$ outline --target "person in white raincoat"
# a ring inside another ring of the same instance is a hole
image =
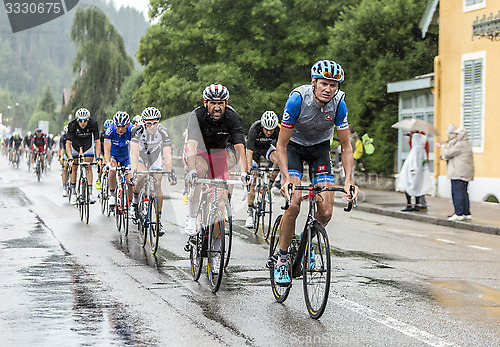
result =
[[[399,177],[397,188],[398,191],[404,191],[406,195],[407,205],[402,211],[419,211],[419,201],[420,197],[430,193],[432,188],[431,178],[427,161],[425,146],[427,139],[425,135],[418,133],[412,133],[412,148],[402,167]],[[415,205],[412,206],[411,197],[416,197]]]

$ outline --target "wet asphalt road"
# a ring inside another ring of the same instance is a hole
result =
[[[211,294],[205,273],[197,283],[191,280],[188,256],[182,249],[187,238],[181,231],[187,207],[180,201],[182,188],[165,186],[169,199],[165,201],[163,217],[167,232],[160,242],[160,249],[156,257],[139,245],[135,228],[126,239],[118,235],[113,218],[102,216],[97,205],[91,206],[89,226],[79,221],[78,211],[61,196],[59,169],[55,166],[37,183],[33,173],[28,173],[24,164],[18,171],[10,168],[2,156],[0,164],[0,283],[2,302],[0,310],[1,345],[177,345],[187,343],[205,346],[218,345],[245,345],[268,346],[288,345],[381,346],[496,346],[500,340],[500,237],[354,211],[348,215],[336,207],[333,223],[327,227],[333,252],[333,279],[327,310],[319,321],[310,320],[306,310],[301,281],[295,282],[290,296],[284,304],[276,304],[270,289],[268,271],[265,267],[268,243],[242,227],[246,206],[241,200],[242,190],[236,188],[233,202],[237,220],[230,265],[218,294]],[[276,196],[275,212],[282,200]]]

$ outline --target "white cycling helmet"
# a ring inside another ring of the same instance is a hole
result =
[[[261,119],[261,124],[264,128],[268,130],[272,130],[276,128],[278,125],[278,116],[272,111],[267,111],[262,114]]]
[[[75,114],[76,119],[84,121],[89,119],[90,117],[90,111],[85,108],[81,108],[77,110]]]
[[[113,121],[116,126],[121,126],[128,125],[130,121],[130,117],[129,117],[128,113],[127,113],[123,111],[119,111],[117,112],[116,112],[113,118]]]
[[[203,96],[204,100],[228,100],[229,98],[229,93],[228,89],[224,86],[220,84],[211,84],[205,88],[203,92]]]
[[[145,121],[153,120],[162,118],[161,117],[161,114],[159,110],[157,108],[153,107],[148,107],[142,111],[142,120]]]

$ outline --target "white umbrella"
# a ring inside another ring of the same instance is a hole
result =
[[[396,123],[391,126],[394,128],[398,128],[403,130],[415,132],[422,131],[428,134],[435,135],[439,135],[439,133],[435,127],[431,124],[423,120],[419,119],[408,118]]]

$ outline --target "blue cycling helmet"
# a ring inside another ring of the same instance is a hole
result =
[[[116,112],[113,118],[113,121],[116,126],[121,126],[128,125],[129,121],[130,123],[130,119],[129,114],[123,111],[119,111],[117,112]]]
[[[339,64],[334,61],[328,60],[320,60],[313,65],[311,69],[311,78],[321,78],[329,80],[333,80],[340,83],[344,81],[344,72],[342,68]]]
[[[112,120],[111,119],[107,119],[104,123],[104,128],[107,129],[108,129],[108,127],[112,124]]]

